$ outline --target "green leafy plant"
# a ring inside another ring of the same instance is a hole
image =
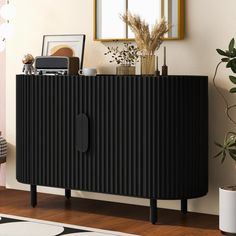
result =
[[[234,75],[235,73],[236,75],[236,56],[235,39],[233,38],[230,42],[227,50],[225,50],[217,49],[216,51],[223,57],[216,67],[215,72],[213,79],[213,84],[215,87],[217,91],[222,98],[225,104],[225,113],[230,121],[236,126],[236,120],[234,120],[229,111],[236,107],[236,104],[234,104],[230,105],[227,100],[226,98],[219,88],[217,87],[216,82],[216,78],[218,70],[221,64],[226,63],[226,68],[230,68]],[[220,157],[221,159],[222,164],[228,154],[235,162],[236,160],[236,132],[232,131],[226,133],[224,139],[223,144],[216,142],[214,143],[219,147],[220,151],[213,157]],[[236,76],[232,75],[229,75],[229,80],[235,85],[228,91],[231,93],[236,93]]]
[[[128,66],[135,65],[135,63],[138,59],[139,55],[139,49],[130,43],[124,43],[124,45],[122,49],[121,50],[118,46],[116,47],[107,47],[108,51],[103,55],[111,55],[112,59],[108,62],[112,63],[115,62],[119,65],[123,65]]]

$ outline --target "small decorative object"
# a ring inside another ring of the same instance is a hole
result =
[[[7,151],[7,143],[5,139],[1,136],[1,130],[0,133],[0,164],[4,163],[6,161]]]
[[[43,38],[42,56],[61,56],[74,57],[78,57],[80,61],[80,67],[78,68],[82,69],[83,67],[84,48],[85,42],[85,35],[83,34],[77,34],[73,35],[44,35]]]
[[[166,64],[166,47],[164,47],[164,65],[162,67],[162,74],[163,76],[167,76],[168,74],[168,66]]]
[[[96,68],[83,68],[83,69],[79,71],[80,76],[81,75],[88,76],[96,76],[97,75],[97,71]]]
[[[29,74],[31,75],[34,70],[33,64],[34,62],[34,58],[31,54],[28,54],[24,55],[24,56],[22,60],[23,64],[24,64],[22,72],[23,72],[27,75]]]
[[[156,67],[155,76],[160,76],[160,73],[158,63],[158,56],[156,56]]]
[[[128,13],[121,16],[122,20],[128,25],[134,34],[135,36],[135,40],[137,44],[137,46],[142,53],[141,58],[141,73],[144,74],[152,74],[152,76],[155,72],[155,51],[159,49],[160,45],[162,44],[164,35],[170,30],[171,26],[163,17],[160,22],[155,24],[152,28],[152,30],[150,30],[150,26],[143,20],[137,15],[133,15],[130,13]]]
[[[111,63],[116,62],[118,66],[116,68],[116,74],[119,75],[134,75],[135,73],[135,64],[138,59],[139,55],[139,51],[137,47],[136,47],[130,43],[124,43],[124,47],[121,49],[118,48],[120,47],[107,47],[108,51],[103,55],[107,55],[111,54],[112,55],[112,59],[109,62]]]
[[[228,234],[232,235],[236,234],[236,185],[230,186],[220,188],[220,200],[219,204],[220,204],[219,208],[220,212],[219,217],[219,227],[222,232]],[[236,127],[236,121],[234,117],[230,111],[235,108],[236,104],[229,104],[223,92],[217,87],[216,83],[216,79],[217,73],[219,68],[222,63],[227,63],[225,68],[230,68],[233,73],[236,74],[236,54],[235,41],[236,40],[232,39],[229,44],[228,50],[217,49],[217,52],[223,57],[216,67],[214,76],[213,81],[213,85],[215,86],[216,90],[223,100],[225,105],[225,113],[232,124]],[[222,144],[215,142],[216,146],[220,149],[218,153],[214,157],[221,157],[221,163],[224,162],[227,155],[232,158],[233,162],[232,164],[235,165],[236,163],[236,131],[228,131],[226,134]],[[229,75],[229,80],[236,86],[236,76]],[[236,93],[236,88],[235,86],[229,90],[230,93]]]

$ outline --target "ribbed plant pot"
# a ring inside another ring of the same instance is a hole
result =
[[[119,65],[121,66],[117,66],[116,69],[116,74],[119,75],[135,75],[135,66],[123,65]]]
[[[226,235],[236,235],[236,186],[231,186],[233,187],[228,187],[220,188],[219,191],[219,227],[222,233]]]

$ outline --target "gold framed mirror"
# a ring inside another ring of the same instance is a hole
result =
[[[167,33],[164,39],[167,40],[176,40],[184,38],[184,0],[94,0],[94,41],[129,41],[134,40],[134,36],[126,24],[120,19],[120,15],[126,12],[130,11],[131,13],[140,15],[148,23],[152,25],[163,17],[172,25],[172,29]]]

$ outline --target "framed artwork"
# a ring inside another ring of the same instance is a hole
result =
[[[84,48],[85,42],[85,35],[83,34],[72,34],[70,35],[44,35],[43,37],[42,56],[60,56],[75,57],[79,57],[80,63],[80,69],[84,68],[83,67]]]

